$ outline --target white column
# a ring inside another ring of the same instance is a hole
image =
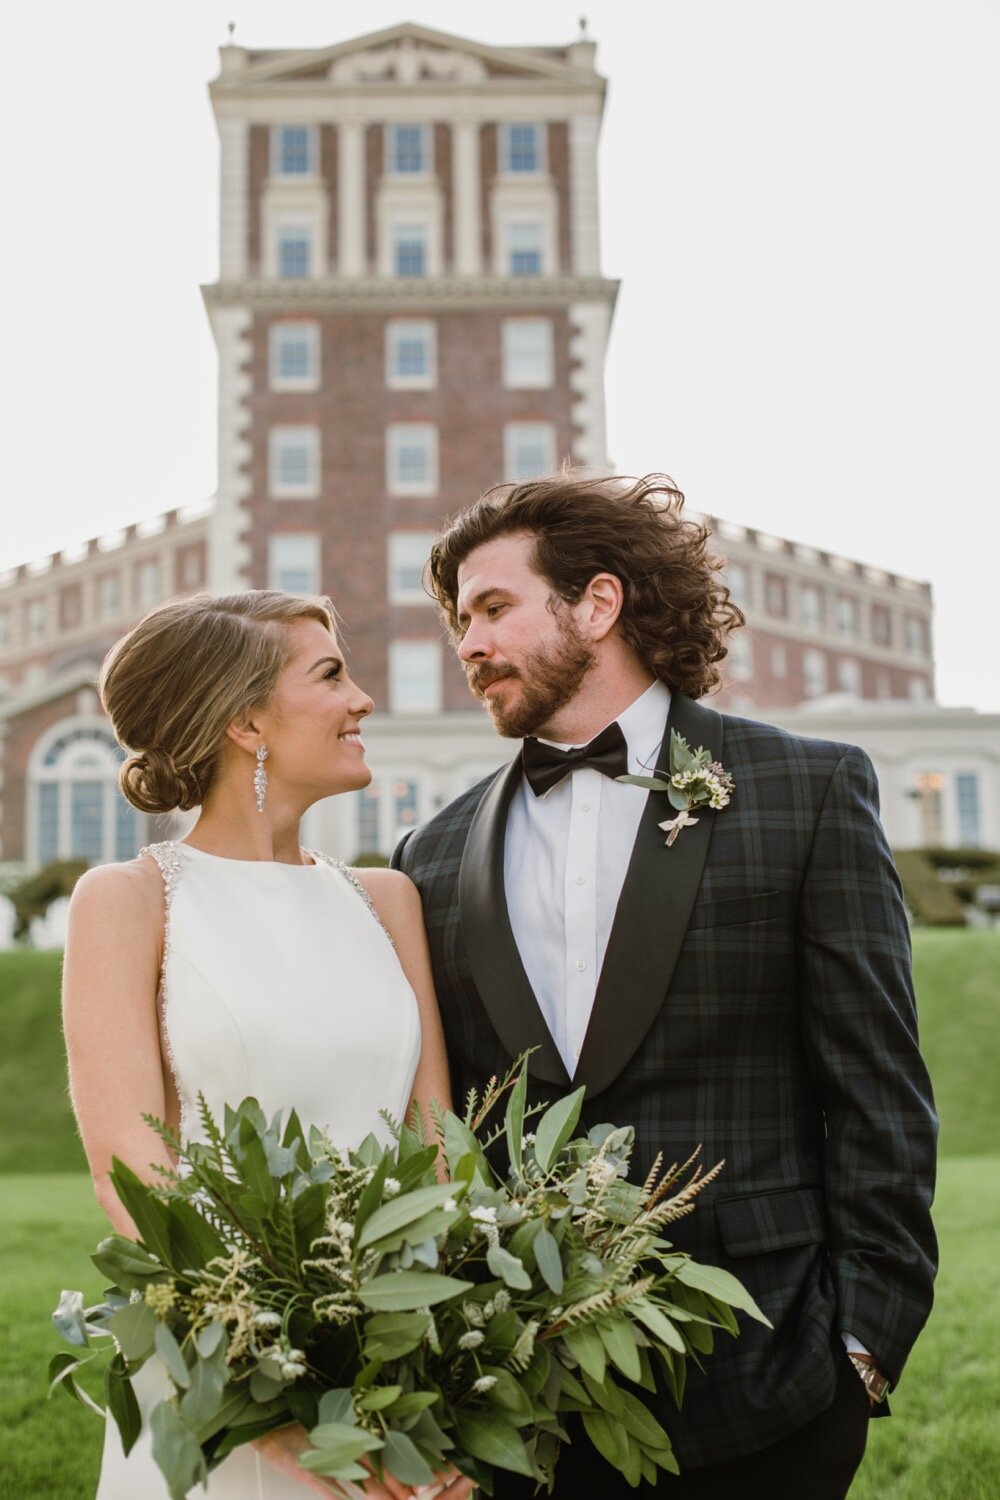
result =
[[[249,127],[246,121],[238,119],[220,119],[218,123],[220,142],[220,280],[244,277],[247,269]]]
[[[569,122],[570,206],[572,241],[572,271],[582,276],[600,276],[600,248],[597,153],[600,121],[596,113],[573,115]]]
[[[573,394],[572,419],[577,431],[573,444],[573,455],[576,462],[588,468],[606,472],[611,466],[606,449],[606,431],[604,369],[606,349],[610,322],[610,308],[605,301],[573,303],[568,311],[571,327],[570,352],[575,364],[570,379]]]
[[[365,237],[365,188],[364,127],[361,122],[348,120],[340,123],[338,131],[338,274],[345,277],[360,277],[366,273]]]
[[[251,378],[244,367],[249,359],[248,340],[252,319],[250,311],[242,307],[217,307],[211,310],[211,320],[218,351],[218,484],[215,506],[209,522],[208,541],[208,586],[211,591],[224,593],[245,589],[248,584],[246,570],[249,560],[249,548],[240,538],[247,528],[247,518],[240,503],[249,492],[250,480],[243,467],[251,457],[250,446],[244,434],[249,422],[245,401],[251,390]]]
[[[474,121],[458,121],[453,126],[453,206],[455,233],[455,269],[459,276],[475,276],[481,274],[481,203],[479,139],[479,124]]]

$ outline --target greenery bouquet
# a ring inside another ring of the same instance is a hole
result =
[[[736,1310],[767,1322],[739,1281],[671,1249],[663,1230],[694,1207],[695,1196],[715,1175],[692,1165],[653,1172],[642,1186],[626,1181],[633,1131],[604,1124],[576,1137],[583,1089],[542,1111],[527,1133],[526,1073],[518,1070],[468,1100],[464,1116],[435,1111],[436,1142],[405,1126],[393,1126],[391,1147],[371,1136],[349,1153],[292,1115],[268,1121],[252,1098],[216,1121],[202,1103],[202,1142],[186,1143],[150,1120],[177,1155],[177,1170],[148,1185],[116,1161],[114,1186],[140,1232],[136,1243],[114,1234],[101,1242],[92,1260],[114,1284],[101,1306],[84,1309],[82,1294],[65,1292],[53,1318],[65,1339],[88,1352],[56,1355],[49,1370],[53,1385],[89,1402],[76,1374],[88,1361],[104,1359],[107,1398],[127,1452],[148,1420],[155,1458],[175,1500],[180,1500],[235,1447],[295,1420],[308,1430],[312,1446],[300,1460],[305,1469],[349,1483],[385,1468],[406,1485],[430,1484],[435,1471],[455,1466],[491,1495],[498,1468],[551,1483],[568,1412],[579,1413],[587,1437],[633,1486],[677,1467],[667,1434],[637,1392],[663,1383],[680,1404],[688,1358],[710,1353],[715,1329],[737,1334]],[[151,1359],[162,1367],[164,1398],[142,1414],[131,1381]],[[486,1152],[504,1136],[509,1172],[501,1179]],[[491,1134],[484,1122],[505,1095],[505,1117]],[[436,1179],[440,1143],[450,1181]]]

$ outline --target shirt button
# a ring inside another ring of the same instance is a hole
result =
[[[580,874],[575,877],[575,882],[578,886],[582,886],[585,882],[586,878],[584,874]]]
[[[590,802],[585,802],[580,805],[580,810],[583,812],[590,812],[592,805]]]
[[[575,966],[578,972],[582,972],[586,970],[586,963],[582,960],[578,960]]]

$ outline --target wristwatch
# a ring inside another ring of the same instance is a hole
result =
[[[848,1356],[863,1384],[873,1404],[879,1404],[885,1400],[889,1390],[890,1381],[881,1371],[870,1354],[848,1351]]]

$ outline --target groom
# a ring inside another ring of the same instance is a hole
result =
[[[552,1101],[585,1083],[584,1122],[635,1126],[634,1179],[642,1181],[656,1156],[683,1161],[699,1143],[706,1166],[725,1158],[723,1175],[671,1232],[676,1246],[733,1272],[746,1284],[774,1327],[744,1321],[738,1340],[721,1333],[703,1371],[691,1367],[682,1411],[655,1397],[683,1472],[658,1487],[673,1499],[841,1500],[863,1454],[869,1413],[880,1411],[930,1310],[936,1246],[930,1220],[936,1127],[929,1082],[918,1051],[905,910],[878,815],[874,770],[858,748],[796,737],[769,726],[723,715],[697,701],[718,682],[727,633],[742,621],[706,548],[706,532],[682,514],[683,499],[661,475],[638,481],[557,477],[491,492],[452,523],[433,548],[429,578],[470,681],[501,735],[524,741],[516,758],[407,838],[392,859],[420,888],[457,1100],[531,1047],[529,1101]],[[669,846],[662,825],[679,815],[664,796],[615,779],[669,768],[670,731],[709,751],[735,783],[728,806],[692,808]],[[612,1500],[634,1493],[580,1436],[560,1456],[555,1493],[564,1500]],[[498,1480],[497,1500],[530,1495],[532,1483],[512,1477]]]

